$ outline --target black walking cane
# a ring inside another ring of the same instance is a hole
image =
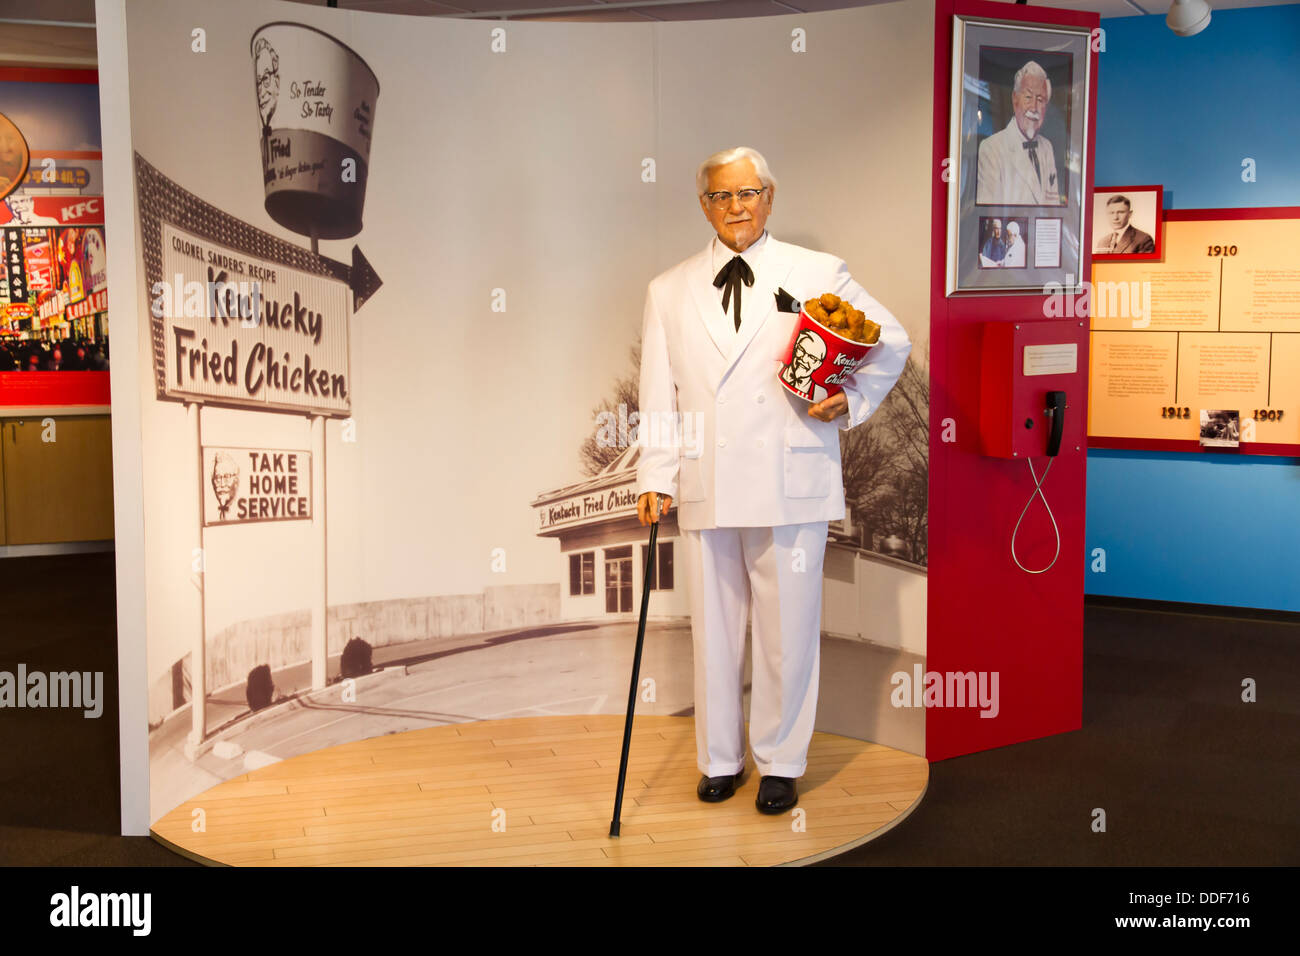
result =
[[[643,647],[650,592],[650,569],[655,557],[657,532],[662,514],[656,514],[656,520],[651,523],[651,531],[644,575],[644,583],[639,622],[625,723],[622,751],[612,820],[609,835],[616,838],[620,835],[620,814],[629,756],[630,743]],[[653,509],[658,513],[659,503],[657,498]]]

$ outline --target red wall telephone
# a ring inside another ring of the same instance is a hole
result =
[[[1059,453],[1064,434],[1067,387],[1076,382],[1079,371],[1079,339],[1085,332],[1075,320],[1037,320],[986,322],[982,326],[979,431],[981,455],[1006,458],[1026,458]]]

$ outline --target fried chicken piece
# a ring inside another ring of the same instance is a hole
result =
[[[869,320],[864,320],[864,336],[861,341],[867,344],[874,344],[878,342],[882,326]]]
[[[808,299],[805,304],[804,308],[808,315],[821,324],[825,324],[828,319],[827,312],[818,298]]]
[[[834,312],[840,304],[841,300],[836,294],[830,293],[826,293],[820,296],[820,301],[828,314]]]
[[[865,316],[863,312],[854,308],[848,319],[847,325],[851,336],[856,340],[861,341],[860,337],[864,330]]]

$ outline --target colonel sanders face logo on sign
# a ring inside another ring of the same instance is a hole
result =
[[[214,493],[218,503],[220,517],[224,519],[235,496],[239,481],[239,467],[234,458],[226,452],[219,452],[214,456],[211,480]]]
[[[812,380],[812,373],[824,363],[827,352],[826,342],[811,329],[804,329],[798,336],[794,344],[792,360],[790,364],[782,367],[781,378],[797,392],[816,401],[826,397],[826,389]]]
[[[279,56],[266,38],[258,38],[254,48],[255,72],[258,104],[263,126],[269,128],[271,119],[276,108],[280,86],[279,68]]]
[[[5,201],[10,213],[10,225],[36,225],[38,221],[34,213],[34,198],[23,194],[16,194],[8,197]]]

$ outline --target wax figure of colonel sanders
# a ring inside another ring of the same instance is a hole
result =
[[[832,255],[779,241],[765,231],[777,186],[762,155],[743,146],[715,154],[701,164],[696,183],[701,209],[716,233],[705,248],[650,281],[644,311],[639,403],[638,514],[643,525],[655,521],[676,499],[692,619],[697,763],[702,776],[696,793],[708,803],[728,799],[743,778],[746,752],[743,682],[747,614],[752,610],[753,666],[749,742],[761,778],[755,803],[762,812],[781,813],[797,803],[795,780],[804,774],[816,711],[820,658],[822,571],[829,521],[845,517],[839,431],[862,423],[877,409],[900,375],[912,345],[900,323],[851,278],[845,262]],[[838,393],[811,404],[781,387],[778,377],[797,322],[798,303],[827,292],[837,293],[881,327],[879,342]],[[676,420],[685,441],[665,440],[665,428],[646,428],[647,421]]]

